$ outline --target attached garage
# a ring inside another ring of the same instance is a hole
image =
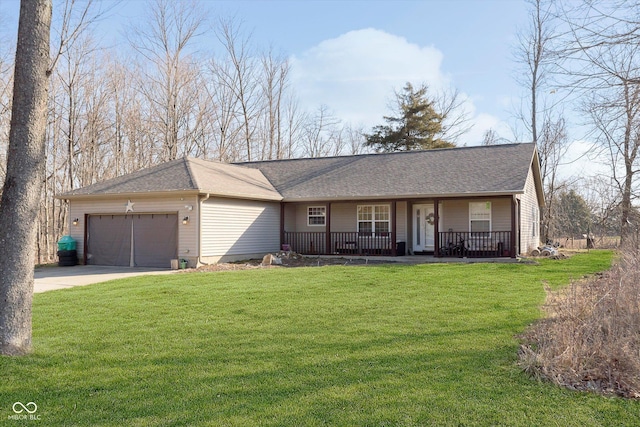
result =
[[[87,264],[120,266],[169,268],[171,264],[171,259],[176,259],[178,251],[178,213],[160,213],[158,214],[98,215],[88,215],[87,222],[86,245],[86,258]]]
[[[259,170],[192,158],[182,158],[68,192],[58,197],[69,201],[69,234],[76,240],[78,257],[87,264],[121,266],[171,268],[173,259],[184,260],[189,267],[226,260],[245,259],[278,250],[280,246],[279,220],[281,196]]]

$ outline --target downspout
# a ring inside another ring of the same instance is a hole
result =
[[[511,198],[511,236],[510,243],[511,251],[510,258],[516,258],[520,254],[521,250],[520,246],[519,233],[520,228],[518,211],[519,201],[514,194]]]
[[[210,198],[210,193],[207,193],[203,199],[199,201],[198,206],[198,227],[199,229],[197,235],[198,240],[197,244],[198,250],[198,260],[197,265],[209,265],[208,263],[204,263],[201,259],[201,254],[202,250],[201,246],[202,236],[201,237],[202,229],[202,216],[201,212],[202,204]]]
[[[436,198],[434,200],[434,257],[441,257],[440,250],[440,236],[439,238],[440,230],[439,231],[440,214],[439,209],[440,199]]]
[[[391,202],[391,243],[391,256],[397,256],[397,220],[396,215],[397,203],[395,200]]]

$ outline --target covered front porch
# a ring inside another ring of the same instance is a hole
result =
[[[480,258],[517,257],[517,200],[510,196],[487,199],[469,198],[418,200],[346,201],[315,203],[282,203],[280,227],[282,249],[308,255],[391,256],[425,255],[435,257]]]

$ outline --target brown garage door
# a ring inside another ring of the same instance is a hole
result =
[[[90,215],[88,219],[87,242],[87,264],[99,265],[151,267],[170,268],[172,259],[177,258],[177,241],[178,219],[177,214],[131,214],[127,215]]]

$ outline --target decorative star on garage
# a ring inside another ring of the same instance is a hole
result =
[[[134,210],[133,207],[134,203],[129,200],[128,201],[126,205],[125,212],[125,213],[132,212]]]

